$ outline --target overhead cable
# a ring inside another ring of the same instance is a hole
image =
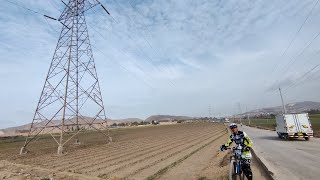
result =
[[[302,24],[301,24],[299,28],[294,35],[291,40],[287,47],[285,49],[280,57],[280,58],[284,57],[289,48],[290,48],[292,44],[295,40],[302,29],[303,28],[307,21],[310,17],[313,11],[317,5],[320,0],[317,0],[315,4],[313,6],[311,10],[310,10]],[[273,74],[276,70],[278,66],[276,65],[275,69],[274,67],[272,72]]]

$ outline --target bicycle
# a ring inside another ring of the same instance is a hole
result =
[[[241,162],[242,156],[241,158],[242,152],[242,147],[241,145],[237,145],[237,146],[230,148],[226,148],[228,149],[232,149],[232,155],[230,156],[229,173],[229,179],[232,180],[244,180],[244,173],[242,171],[242,160]]]

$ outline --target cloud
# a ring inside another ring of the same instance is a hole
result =
[[[285,56],[280,56],[314,4],[314,0],[298,1],[287,1],[283,0],[261,1],[245,0],[233,1],[185,0],[149,1],[129,0],[113,1],[101,0],[113,17],[108,16],[101,7],[97,6],[86,12],[86,19],[98,74],[105,104],[107,108],[107,116],[112,118],[141,117],[159,113],[196,116],[206,115],[209,103],[216,108],[216,114],[232,114],[236,103],[249,104],[253,107],[279,105],[277,91],[267,92],[279,84],[290,87],[301,75],[318,63],[319,39],[315,40],[309,48],[290,66],[290,60],[298,54],[320,29],[317,22],[320,16],[318,5]],[[3,102],[0,107],[3,118],[23,123],[30,122],[55,48],[61,27],[60,23],[46,19],[41,16],[4,2],[0,9],[0,82],[3,87],[0,91],[0,97]],[[319,76],[315,73],[310,74],[312,80],[285,93],[288,99],[320,100],[315,90],[305,89],[311,87],[316,90],[320,86],[313,82]],[[64,6],[60,1],[24,1],[20,0],[15,2],[53,17],[58,17]],[[1,120],[3,128],[10,125]],[[24,113],[16,113],[18,109],[24,109]]]

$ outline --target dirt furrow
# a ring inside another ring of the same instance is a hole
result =
[[[149,160],[149,159],[163,156],[163,153],[169,154],[172,153],[185,149],[187,147],[192,146],[201,142],[207,139],[209,139],[213,136],[219,133],[220,132],[213,134],[212,132],[204,135],[199,135],[201,136],[193,138],[190,140],[185,142],[175,143],[174,146],[169,146],[159,150],[152,153],[148,153],[147,155],[138,157],[138,159],[133,159],[130,161],[125,161],[126,164],[121,165],[117,165],[112,168],[112,170],[107,172],[108,173],[103,173],[102,177],[107,177],[111,174],[113,174],[118,171],[120,170],[124,170],[124,169],[145,161]],[[98,171],[93,174],[98,174],[98,176],[101,176],[100,171]],[[102,169],[100,170],[105,172],[105,169]],[[192,143],[192,145],[189,144]]]
[[[168,142],[168,140],[166,139],[162,140],[164,141],[159,142],[155,140],[152,140],[150,144],[137,144],[132,147],[138,147],[134,149],[129,148],[131,147],[127,145],[125,149],[114,149],[114,152],[107,151],[109,152],[106,155],[106,150],[101,150],[97,149],[98,153],[101,151],[103,151],[100,156],[94,156],[80,157],[76,159],[78,160],[68,160],[70,161],[65,160],[66,163],[59,163],[58,166],[62,168],[56,170],[67,169],[70,167],[72,167],[80,161],[81,162],[86,162],[87,160],[94,161],[100,161],[109,157],[114,157],[119,154],[126,156],[126,152],[130,152],[132,151],[139,150],[142,148],[149,147],[149,146],[153,147],[155,146],[159,146],[163,145],[164,142]],[[174,138],[170,138],[169,140],[170,142],[176,140],[181,140],[181,138],[186,139],[184,138],[189,138],[187,137],[177,137],[176,139]],[[196,132],[195,134],[191,134],[189,133],[185,135],[196,135]],[[55,163],[54,163],[50,166],[53,167],[55,166]],[[157,144],[154,144],[154,142],[157,142]],[[64,166],[67,165],[67,167]]]
[[[158,148],[152,151],[146,152],[147,153],[134,152],[136,153],[130,156],[129,157],[125,156],[125,159],[120,160],[120,162],[119,163],[119,159],[117,159],[117,161],[110,164],[110,162],[106,162],[106,164],[100,165],[97,167],[91,167],[89,172],[87,168],[86,170],[86,174],[87,173],[93,172],[98,170],[105,171],[108,166],[112,167],[112,166],[121,166],[121,164],[118,164],[121,162],[122,163],[128,163],[128,161],[132,160],[133,162],[134,158],[138,158],[142,156],[140,155],[143,154],[145,156],[151,153],[154,153],[154,151],[156,155],[158,151],[163,151],[163,149],[168,149],[168,145],[164,146],[160,147],[162,148]],[[171,145],[174,144],[178,144],[175,142],[173,142],[169,144]],[[195,138],[196,139],[204,135],[200,135]],[[194,140],[193,138],[192,140]],[[183,143],[185,143],[184,141]],[[114,167],[112,168],[116,168]]]
[[[74,175],[88,179],[96,178],[100,177],[105,178],[118,177],[124,179],[144,179],[148,177],[155,178],[175,179],[181,176],[185,179],[197,179],[199,174],[215,179],[221,176],[221,170],[217,170],[208,175],[207,171],[203,171],[214,158],[210,151],[211,148],[215,148],[220,141],[216,141],[225,131],[225,125],[218,123],[209,123],[201,122],[197,123],[190,123],[162,126],[137,127],[129,128],[113,129],[112,132],[114,140],[112,144],[105,145],[101,135],[99,133],[89,132],[81,137],[82,146],[69,145],[65,146],[67,155],[56,157],[54,153],[56,149],[52,144],[51,139],[45,139],[40,142],[40,146],[36,146],[30,147],[31,152],[24,156],[9,156],[13,154],[7,150],[20,147],[20,143],[5,144],[6,149],[0,150],[4,157],[8,156],[11,161],[15,163],[24,164],[29,164],[31,177],[49,176],[60,179],[60,175]],[[30,172],[22,169],[12,169],[11,176],[20,177],[20,173]],[[32,171],[39,167],[48,167],[47,170],[39,171]],[[188,171],[188,175],[180,176],[184,171]],[[213,169],[219,168],[219,165],[214,164]]]
[[[127,175],[126,177],[130,177],[130,179],[141,179],[145,178],[154,179],[162,179],[162,176],[169,172],[173,169],[177,167],[179,167],[186,161],[191,161],[188,159],[192,159],[191,162],[186,163],[190,166],[194,163],[198,163],[196,161],[201,155],[201,151],[202,153],[203,149],[210,148],[210,153],[213,154],[213,150],[214,150],[213,146],[218,148],[221,143],[223,138],[227,136],[227,131],[223,132],[215,138],[210,140],[210,141],[195,148],[194,147],[192,151],[188,151],[188,153],[185,153],[184,156],[179,154],[179,156],[175,157],[175,160],[170,160],[164,161],[150,168],[144,170],[137,173]],[[186,168],[181,171],[185,173],[185,174],[193,172],[193,170],[185,167]],[[182,179],[197,179],[197,177],[186,176],[183,178],[179,178]],[[198,168],[197,172],[201,171],[201,170],[208,165],[196,167]],[[174,179],[175,176],[172,176],[168,179]],[[207,159],[206,154],[203,158]],[[200,164],[195,165],[196,166]],[[195,158],[193,157],[196,156]]]
[[[95,156],[90,156],[90,159],[96,157],[100,157],[100,155],[104,155],[106,151],[110,152],[112,150],[119,151],[119,148],[127,149],[131,147],[127,145],[129,144],[125,144],[118,142],[117,143],[117,144],[110,147],[109,146],[107,147],[104,146],[99,148],[100,147],[94,147],[94,149],[86,149],[85,154],[83,153],[74,153],[73,156],[65,156],[63,160],[62,161],[60,160],[61,158],[53,156],[53,158],[51,159],[49,158],[47,162],[51,165],[53,166],[60,165],[58,166],[64,165],[64,163],[72,162],[73,161],[77,162],[80,159],[82,159],[87,156],[85,155],[92,154]],[[156,141],[151,137],[152,138],[142,141],[143,142],[151,142]],[[164,139],[164,140],[173,138],[171,137],[173,136],[166,136],[163,138],[157,138],[160,139]],[[131,145],[136,146],[137,143],[133,141],[132,140]],[[186,133],[189,133],[187,132],[183,131]],[[178,134],[177,138],[179,136]],[[46,162],[42,163],[45,164],[45,163]],[[56,164],[55,162],[56,160]]]
[[[166,157],[163,157],[159,159],[151,159],[150,158],[151,162],[141,164],[138,164],[139,168],[133,167],[131,167],[127,169],[121,173],[117,173],[118,176],[122,174],[123,174],[125,178],[128,178],[138,174],[143,174],[142,171],[146,171],[150,173],[148,175],[143,178],[145,178],[160,170],[165,168],[171,164],[174,163],[181,162],[189,157],[194,153],[198,151],[204,147],[210,144],[215,141],[219,138],[225,134],[222,132],[220,132],[218,137],[214,137],[203,140],[200,142],[196,144],[189,145],[189,146],[185,148],[167,155]]]
[[[79,167],[78,165],[76,168],[77,169],[72,168],[71,170],[76,170],[77,171],[81,169],[86,168],[92,167],[95,165],[105,162],[109,162],[125,157],[129,157],[129,156],[138,152],[141,153],[148,151],[150,152],[159,148],[159,147],[169,145],[177,141],[185,141],[183,140],[188,139],[192,136],[194,136],[197,134],[191,134],[189,133],[185,135],[190,135],[188,136],[184,136],[180,137],[180,136],[176,138],[172,138],[168,140],[159,141],[153,140],[153,143],[147,144],[142,143],[135,145],[138,147],[133,149],[129,147],[127,147],[127,149],[122,150],[124,151],[119,150],[114,153],[111,152],[109,153],[105,156],[101,156],[94,158],[90,159],[90,161],[94,161],[96,163],[84,165]],[[63,168],[68,169],[71,168],[68,166]]]

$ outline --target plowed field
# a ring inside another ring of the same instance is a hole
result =
[[[214,179],[218,178],[226,174],[226,168],[220,168],[219,163],[223,157],[215,156],[217,150],[220,144],[224,143],[228,135],[226,128],[223,124],[215,123],[190,123],[188,124],[164,125],[116,129],[111,129],[111,135],[114,141],[110,144],[106,144],[105,138],[99,133],[95,132],[89,132],[80,136],[81,145],[68,144],[65,148],[66,154],[62,156],[55,155],[57,148],[55,142],[49,137],[42,138],[31,144],[29,148],[30,152],[22,156],[18,155],[21,146],[24,141],[20,141],[0,144],[0,177],[12,178],[20,176],[32,179],[39,179],[44,176],[56,179],[94,179],[92,178],[112,179],[196,179],[204,177]]]

